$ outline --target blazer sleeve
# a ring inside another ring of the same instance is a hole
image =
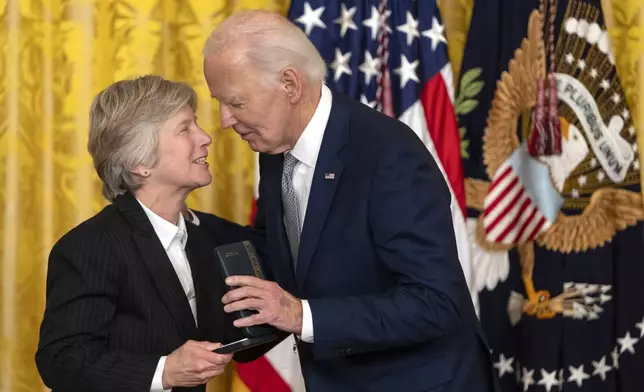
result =
[[[198,217],[200,221],[200,226],[204,228],[208,233],[216,239],[219,244],[228,244],[247,240],[252,242],[256,249],[262,259],[266,257],[266,242],[263,230],[250,225],[243,225],[227,220],[216,215],[200,211],[193,211]],[[257,210],[259,214],[259,199],[257,202],[258,208]],[[257,222],[257,214],[255,220]]]
[[[448,333],[460,324],[462,292],[466,285],[458,257],[450,210],[451,195],[438,166],[422,144],[406,138],[407,143],[392,143],[382,155],[372,182],[368,208],[368,215],[375,252],[396,279],[396,284],[380,294],[350,297],[309,299],[313,320],[315,342],[314,351],[331,353],[352,348],[356,352],[390,348],[430,341]],[[335,354],[319,354],[326,356]]]
[[[119,259],[113,250],[111,240],[95,225],[85,225],[75,229],[62,238],[50,252],[47,277],[46,307],[40,331],[40,340],[35,358],[37,367],[45,385],[54,390],[112,391],[113,390],[149,392],[155,370],[160,357],[153,355],[135,355],[122,351],[109,349],[108,336],[119,298]]]

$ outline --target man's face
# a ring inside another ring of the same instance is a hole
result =
[[[221,124],[224,129],[230,127],[244,139],[254,151],[272,154],[281,153],[293,147],[289,143],[292,106],[288,100],[286,90],[279,85],[271,88],[257,71],[250,64],[236,65],[226,53],[221,53],[207,57],[204,61],[204,75],[212,97],[218,100],[220,107]]]

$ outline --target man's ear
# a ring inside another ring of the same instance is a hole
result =
[[[282,77],[282,82],[290,103],[295,104],[299,102],[302,98],[303,91],[302,80],[300,73],[296,69],[289,67],[283,70]]]

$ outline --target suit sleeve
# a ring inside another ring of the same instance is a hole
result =
[[[430,341],[440,337],[459,325],[461,316],[460,302],[465,283],[458,257],[450,210],[451,195],[438,166],[422,144],[413,141],[402,145],[393,145],[383,154],[373,179],[368,205],[368,216],[376,254],[396,278],[396,283],[386,291],[378,294],[353,297],[310,299],[315,338],[314,346],[321,346],[319,352],[354,348],[356,352],[390,348]]]
[[[216,238],[218,243],[223,244],[228,244],[247,240],[251,241],[262,258],[266,257],[266,247],[263,229],[259,229],[254,226],[248,225],[241,225],[209,213],[199,211],[195,211],[200,221],[199,226],[203,227],[209,234]],[[259,212],[259,208],[254,221],[257,222],[257,215]],[[259,199],[257,205],[259,206]]]
[[[265,222],[264,211],[260,197],[256,202],[256,209],[250,233],[253,242],[262,260],[268,260],[268,254],[265,236]],[[235,361],[243,363],[254,360],[265,354],[291,334],[281,333],[281,331],[277,331],[279,335],[279,339],[270,343],[265,344],[252,349],[244,350],[235,354],[234,359]],[[269,279],[271,276],[271,272],[266,262],[264,262],[265,272]],[[238,329],[235,328],[237,334],[241,335]]]
[[[40,338],[36,359],[36,365],[45,384],[53,390],[112,391],[116,390],[149,392],[159,357],[154,355],[134,355],[127,352],[111,350],[108,343],[109,330],[116,311],[119,294],[119,259],[112,249],[110,241],[98,228],[85,226],[82,238],[77,231],[61,239],[50,254],[47,278],[46,308],[40,332]]]

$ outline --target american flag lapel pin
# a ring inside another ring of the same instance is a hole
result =
[[[324,175],[324,179],[327,180],[331,180],[335,179],[335,173],[325,173]]]

